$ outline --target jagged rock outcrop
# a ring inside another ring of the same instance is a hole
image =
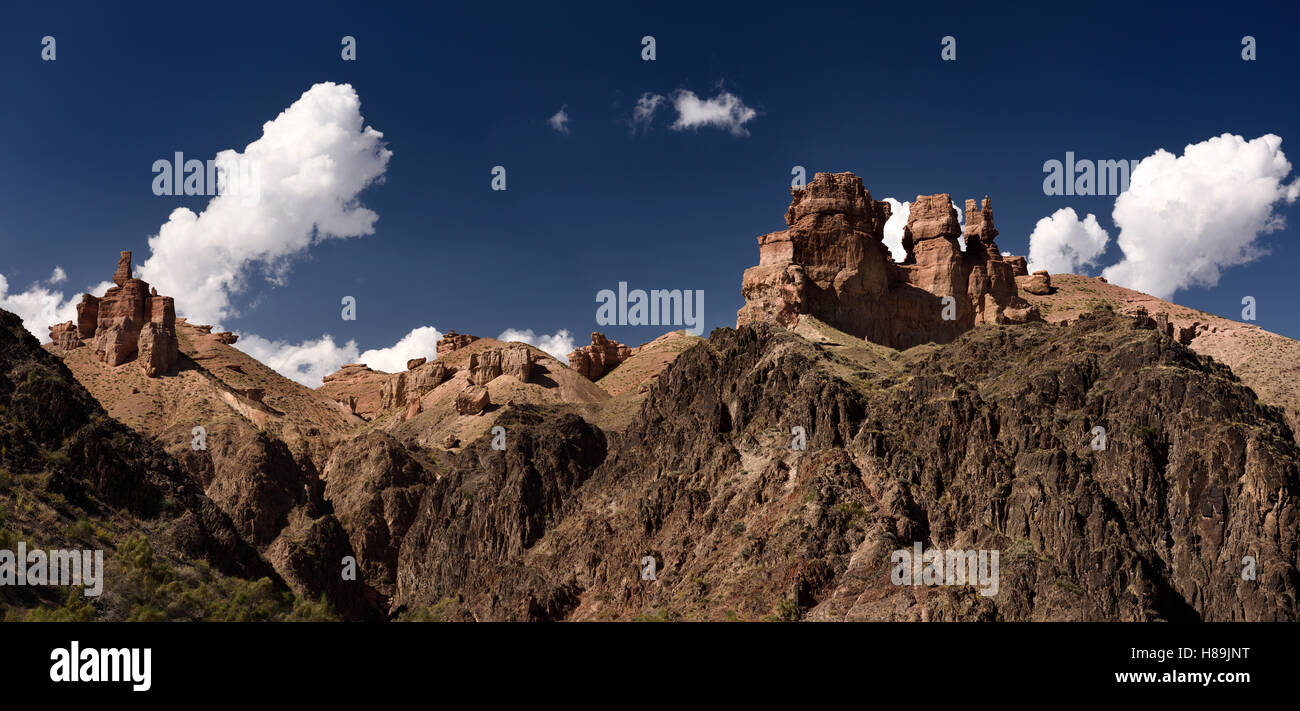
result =
[[[918,196],[912,204],[902,240],[907,255],[902,263],[894,263],[883,241],[883,228],[891,213],[888,203],[874,200],[853,173],[819,173],[805,188],[792,188],[792,202],[786,214],[788,229],[759,237],[760,264],[745,271],[741,288],[747,302],[738,314],[737,326],[767,321],[792,329],[801,314],[809,314],[850,334],[897,349],[931,341],[945,343],[980,323],[1021,323],[1040,320],[1039,314],[1018,295],[1013,269],[997,249],[991,203],[987,197],[978,208],[973,200],[967,201],[966,247],[964,252],[956,239],[963,235],[948,194]]]
[[[629,347],[616,341],[608,339],[602,333],[592,332],[590,345],[575,349],[568,357],[570,367],[590,380],[595,381],[612,370],[635,353],[635,349]]]
[[[1004,259],[1011,267],[1013,276],[1028,276],[1027,261],[1024,256],[1005,256]]]
[[[470,355],[469,363],[470,381],[472,385],[485,385],[503,374],[508,374],[523,382],[528,382],[535,362],[535,356],[527,346],[520,344],[508,344],[504,347],[491,349]]]
[[[228,332],[221,332],[213,334],[219,342],[228,345],[233,345],[238,341],[238,337],[235,333]]]
[[[440,357],[445,354],[467,346],[475,341],[479,340],[479,337],[466,334],[459,334],[452,330],[446,333],[436,344],[436,357]]]
[[[70,321],[50,326],[49,331],[50,338],[54,345],[62,350],[71,350],[84,346],[78,335],[77,327]]]
[[[77,324],[78,336],[82,339],[90,339],[94,336],[98,321],[99,298],[89,294],[83,294],[81,302],[77,306]]]
[[[429,485],[401,547],[398,565],[398,602],[421,606],[463,594],[467,605],[480,613],[480,619],[550,620],[563,618],[577,603],[577,585],[568,579],[581,565],[559,570],[527,565],[525,555],[564,514],[572,496],[606,456],[605,433],[575,415],[524,405],[508,410],[497,422],[511,433],[511,443],[504,452],[491,449],[489,437],[476,440],[459,455],[453,470]]]
[[[78,318],[75,330],[76,338],[90,341],[97,359],[111,366],[117,366],[136,359],[149,378],[169,373],[180,360],[173,297],[161,296],[145,282],[132,276],[131,251],[122,251],[113,277],[114,285],[100,299],[86,293],[77,307]],[[66,329],[60,331],[60,347],[66,350],[77,347],[71,345],[72,333]]]
[[[426,394],[448,379],[454,373],[454,369],[448,367],[436,359],[434,362],[421,364],[414,369],[398,373],[382,385],[380,391],[380,405],[383,410],[408,408],[411,402],[416,402]]]
[[[435,481],[430,465],[389,435],[378,431],[368,431],[336,447],[320,476],[325,483],[325,495],[346,531],[364,578],[386,597],[394,593],[399,548],[408,528],[415,520],[420,502],[427,487]]]

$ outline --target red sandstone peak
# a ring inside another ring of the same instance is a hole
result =
[[[113,367],[137,359],[148,376],[154,377],[170,371],[179,359],[174,302],[172,297],[161,296],[145,282],[132,276],[131,251],[122,251],[113,278],[115,284],[100,298],[85,293],[77,307],[77,321],[74,327],[71,321],[51,328],[51,335],[62,349],[69,350],[77,347],[85,340],[90,340],[97,359]]]
[[[738,313],[737,326],[766,320],[793,329],[801,314],[809,314],[840,330],[897,349],[928,342],[947,342],[979,323],[1017,323],[1041,318],[1018,293],[1012,264],[997,251],[991,201],[987,196],[977,210],[974,199],[967,201],[966,248],[963,252],[957,238],[963,234],[949,194],[919,195],[911,206],[902,241],[907,254],[903,264],[895,263],[883,243],[883,226],[890,214],[888,203],[873,200],[856,175],[818,173],[806,188],[792,190],[792,203],[786,214],[788,229],[759,237],[760,264],[745,271],[741,288],[747,304]]]

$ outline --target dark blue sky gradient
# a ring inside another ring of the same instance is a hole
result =
[[[120,10],[105,3],[29,4],[0,8],[0,269],[15,292],[63,265],[69,294],[109,277],[120,248],[147,258],[147,240],[179,204],[201,212],[207,199],[155,197],[150,165],[179,151],[200,160],[258,139],[262,126],[318,81],[348,82],[357,89],[366,123],[383,132],[393,156],[385,181],[362,195],[379,217],[376,235],[321,244],[296,263],[284,287],[255,280],[227,327],[296,342],[328,333],[366,348],[387,346],[418,325],[491,336],[509,327],[572,331],[580,345],[595,326],[596,292],[626,280],[632,288],[704,289],[706,330],[734,324],[742,271],[757,262],[756,235],[783,228],[791,169],[857,172],[877,199],[949,191],[957,201],[991,195],[1003,250],[1025,255],[1035,221],[1065,206],[1096,214],[1113,239],[1102,266],[1120,261],[1109,197],[1048,197],[1042,193],[1042,163],[1070,152],[1094,159],[1137,159],[1230,131],[1248,138],[1277,133],[1293,163],[1300,162],[1298,11],[1289,3],[1042,4],[1016,9],[988,3],[928,4],[922,13],[903,3],[814,9],[799,3],[749,3],[717,8],[659,3],[558,5],[361,3],[168,4]],[[1285,206],[1288,228],[1264,237],[1270,257],[1226,272],[1217,288],[1180,292],[1177,302],[1237,319],[1243,294],[1257,297],[1259,326],[1300,338],[1295,279],[1300,210]],[[663,111],[649,134],[630,136],[626,121],[639,94],[686,89],[712,97],[719,82],[760,112],[743,138],[715,130],[670,131]],[[611,337],[636,345],[669,330],[662,327],[601,327]],[[565,103],[572,134],[558,135],[545,121]],[[500,163],[510,171],[507,192],[490,191],[490,168]],[[58,61],[41,63],[39,39],[48,33],[58,40]],[[1259,61],[1240,61],[1240,38],[1248,33],[1258,40]],[[340,61],[341,36],[358,38],[358,62]],[[341,296],[358,297],[358,320],[339,320]],[[943,35],[958,38],[958,61],[939,61]],[[642,35],[657,37],[658,61],[640,61]]]

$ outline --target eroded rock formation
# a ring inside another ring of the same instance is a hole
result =
[[[632,356],[636,350],[616,341],[608,339],[601,333],[592,332],[590,345],[575,349],[568,357],[570,368],[578,372],[590,380],[595,381]]]
[[[48,327],[51,341],[59,348],[63,350],[72,350],[84,346],[77,333],[77,328],[70,320],[64,323],[53,325]]]
[[[521,382],[527,382],[531,374],[535,358],[527,346],[520,344],[509,344],[502,348],[487,350],[481,353],[471,354],[469,360],[470,380],[473,385],[485,385],[503,374],[511,375]]]
[[[932,341],[945,343],[980,323],[1020,323],[1042,319],[1019,295],[1014,276],[1015,263],[1006,260],[997,249],[991,203],[987,196],[979,207],[973,199],[966,202],[967,224],[962,232],[948,194],[918,196],[912,205],[902,239],[907,258],[895,264],[883,242],[883,228],[891,213],[888,203],[874,200],[853,173],[818,173],[806,188],[792,188],[792,202],[786,214],[788,229],[759,237],[760,264],[745,271],[741,290],[747,301],[738,314],[737,326],[766,321],[793,328],[801,315],[808,314],[850,334],[897,349]],[[956,238],[965,234],[966,247],[963,251]]]
[[[446,333],[436,344],[436,357],[440,357],[445,354],[467,346],[475,341],[479,340],[479,337],[466,334],[459,334],[452,330]]]
[[[132,276],[130,251],[122,251],[113,277],[114,285],[100,298],[85,293],[77,307],[78,317],[74,332],[70,322],[50,328],[53,338],[55,328],[60,328],[58,341],[60,348],[71,349],[73,339],[89,340],[97,358],[112,367],[137,359],[148,376],[155,377],[171,371],[179,360],[174,303],[172,297],[161,296],[145,282]]]
[[[408,408],[412,402],[417,402],[426,394],[448,379],[454,371],[441,362],[435,361],[431,363],[425,363],[412,370],[402,372],[383,384],[380,391],[380,406],[382,410]]]

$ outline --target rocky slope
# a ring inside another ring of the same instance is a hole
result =
[[[851,338],[818,324],[825,337],[811,339],[766,325],[719,331],[669,365],[625,433],[610,438],[575,417],[505,416],[519,449],[499,454],[476,441],[429,490],[401,550],[397,601],[474,619],[979,619],[1228,620],[1297,619],[1297,494],[1300,454],[1280,411],[1264,405],[1224,367],[1201,358],[1145,321],[1098,311],[1067,326],[982,327],[940,348],[847,350]],[[890,553],[917,542],[929,547],[997,549],[1003,553],[1000,593],[986,598],[970,587],[899,587],[890,582]],[[1241,580],[1241,558],[1258,556],[1259,579]],[[640,561],[648,555],[658,562],[657,581],[641,580]],[[807,428],[807,451],[790,447],[794,426]],[[1105,450],[1091,449],[1094,425],[1110,432]]]
[[[1044,319],[1052,323],[1068,322],[1099,306],[1107,306],[1118,312],[1132,314],[1144,313],[1160,322],[1162,328],[1196,352],[1226,365],[1266,403],[1283,408],[1292,431],[1300,433],[1300,342],[1269,332],[1255,325],[1224,318],[1171,303],[1146,294],[1108,283],[1102,279],[1070,274],[1051,275],[1049,290],[1040,295],[1026,294],[1025,298],[1042,312]]]
[[[234,523],[164,449],[110,417],[58,359],[40,347],[15,315],[0,310],[0,549],[12,550],[19,541],[34,549],[105,550],[104,593],[99,597],[83,597],[78,589],[0,586],[0,617],[15,619],[275,619],[317,617],[325,612],[297,606],[273,568],[241,537]]]

